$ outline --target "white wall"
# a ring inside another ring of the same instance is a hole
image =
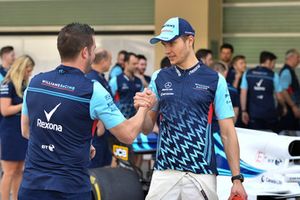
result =
[[[56,42],[57,36],[0,36],[0,48],[6,45],[12,45],[15,49],[16,55],[19,56],[23,54],[27,54],[33,57],[36,63],[34,74],[44,71],[48,71],[54,68],[60,64],[60,60],[58,52],[56,46]],[[101,47],[107,49],[112,52],[113,60],[113,65],[116,61],[117,54],[120,50],[124,50],[131,51],[138,54],[144,54],[148,60],[148,67],[146,73],[150,75],[153,73],[154,66],[154,47],[148,43],[151,37],[152,36],[134,35],[124,35],[104,36],[96,35],[96,46]]]

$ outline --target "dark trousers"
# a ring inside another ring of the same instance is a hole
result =
[[[261,130],[271,130],[276,133],[278,133],[282,130],[280,130],[279,121],[277,120],[270,120],[260,119],[250,118],[249,124],[248,124],[250,129]]]
[[[284,130],[300,130],[299,119],[295,118],[295,117],[291,109],[289,107],[287,114],[281,118],[280,123],[281,129]]]

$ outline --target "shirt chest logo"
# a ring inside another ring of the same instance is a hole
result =
[[[173,88],[172,87],[172,83],[171,82],[167,82],[164,84],[164,88],[161,89],[161,96],[167,96],[174,95]]]
[[[205,91],[209,89],[210,87],[209,86],[197,83],[196,82],[193,88],[193,89],[198,90],[204,90]]]
[[[121,89],[124,90],[128,90],[129,88],[129,86],[125,83],[123,83]]]

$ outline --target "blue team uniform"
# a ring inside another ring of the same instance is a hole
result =
[[[104,134],[105,135],[100,136],[94,135],[92,143],[96,150],[96,154],[94,158],[91,161],[89,168],[94,168],[106,166],[110,165],[112,160],[112,154],[109,148],[108,141],[107,142],[110,133],[107,129]],[[100,74],[100,73],[94,70],[93,69],[90,73],[86,74],[86,77],[92,80],[95,80],[99,82],[107,91],[111,95],[112,95],[110,87],[108,83],[105,78],[104,74]]]
[[[269,129],[278,131],[276,125],[278,125],[278,116],[277,109],[275,104],[274,93],[278,93],[282,91],[281,85],[279,83],[279,77],[276,73],[269,69],[265,67],[258,66],[255,68],[251,69],[244,73],[241,85],[241,89],[247,89],[247,110],[249,114],[250,120],[249,124],[249,128],[256,129]]]
[[[109,80],[111,80],[113,78],[118,76],[123,73],[123,69],[120,64],[119,65],[118,63],[114,65],[111,70],[109,74]]]
[[[136,92],[140,92],[143,91],[143,87],[142,83],[140,79],[134,76],[133,80],[129,79],[124,73],[120,75],[111,79],[109,83],[116,104],[125,117],[128,118],[132,117],[135,113],[136,111],[134,107],[134,102],[133,97],[135,96]]]
[[[238,90],[231,85],[232,84],[227,83],[228,89],[232,104],[233,108],[238,107],[239,109],[240,105],[240,98]],[[215,115],[214,114],[212,125],[212,133],[219,133],[220,131],[218,123],[218,121]]]
[[[205,65],[201,62],[187,70],[183,70],[175,66],[163,69],[154,73],[151,80],[150,87],[156,94],[159,104],[153,109],[161,114],[159,139],[156,157],[155,170],[165,170],[170,169],[175,170],[192,172],[198,174],[217,174],[213,140],[211,131],[211,127],[213,112],[215,111],[217,119],[221,120],[235,116],[233,110],[226,82],[223,76],[217,73]]]
[[[1,134],[1,160],[12,161],[24,161],[27,147],[27,140],[22,137],[21,130],[21,112],[13,115],[2,117],[0,126]],[[1,84],[0,93],[0,98],[10,98],[12,105],[17,105],[23,102],[23,99],[18,96],[15,90],[15,88],[12,82]]]
[[[280,81],[283,90],[287,90],[287,91],[291,97],[294,103],[298,106],[300,105],[300,88],[299,81],[295,72],[289,65],[285,64],[281,70],[280,71]],[[281,126],[283,130],[300,130],[300,126],[299,121],[294,115],[292,110],[293,109],[288,106],[288,111],[286,115],[281,118]]]
[[[25,163],[25,167],[21,189],[20,199],[26,199],[27,192],[34,190],[31,194],[39,196],[39,191],[44,191],[44,195],[40,199],[51,199],[50,195],[63,194],[65,196],[74,197],[86,194],[86,198],[79,199],[89,199],[90,195],[91,187],[88,170],[90,149],[93,129],[95,124],[95,120],[100,119],[104,124],[107,129],[113,128],[124,121],[125,119],[115,105],[111,96],[103,87],[99,82],[86,78],[83,72],[75,68],[61,65],[54,70],[46,73],[42,73],[34,77],[30,83],[24,98],[22,114],[29,116],[30,126],[30,135]]]

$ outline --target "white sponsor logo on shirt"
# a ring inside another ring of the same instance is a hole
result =
[[[254,86],[254,90],[259,91],[265,91],[266,89],[266,88],[261,86],[263,82],[263,79],[260,79],[257,83],[256,81],[256,86]]]
[[[54,151],[55,147],[53,144],[48,144],[50,145],[41,145],[41,148],[44,149],[48,150],[52,152]]]
[[[45,116],[46,116],[47,122],[45,122],[38,118],[37,121],[37,126],[44,129],[52,130],[60,132],[62,132],[63,128],[62,125],[58,124],[54,124],[49,122],[52,116],[60,105],[62,104],[60,103],[54,107],[49,113],[44,110]]]

